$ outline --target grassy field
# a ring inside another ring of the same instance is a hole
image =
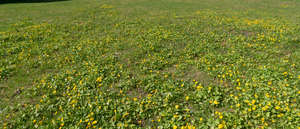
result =
[[[175,129],[206,128],[270,128],[299,129],[300,114],[299,101],[300,89],[300,1],[296,0],[123,0],[119,1],[99,0],[70,0],[62,1],[22,3],[0,3],[0,128],[97,128],[171,128]]]

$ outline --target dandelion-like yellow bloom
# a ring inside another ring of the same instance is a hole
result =
[[[174,124],[173,129],[177,129],[177,126],[175,125]]]
[[[224,125],[223,124],[219,124],[218,127],[220,129],[224,128]]]
[[[98,123],[96,122],[98,121],[93,121],[92,123],[93,125]]]
[[[189,100],[189,96],[187,96],[185,98],[187,102]]]
[[[215,100],[212,102],[217,105],[218,103],[219,105],[219,102]]]

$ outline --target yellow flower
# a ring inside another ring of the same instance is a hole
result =
[[[95,119],[92,117],[91,116],[90,121],[93,121]]]
[[[93,121],[92,123],[93,125],[98,123],[96,122],[98,121]]]
[[[101,81],[102,83],[102,77],[98,77],[96,80],[96,82],[100,83]]]
[[[251,102],[252,104],[256,104],[254,103],[257,101],[253,100]]]
[[[203,118],[201,116],[200,121],[203,121]]]
[[[283,116],[282,112],[281,114],[278,114],[277,117],[279,118]]]
[[[266,110],[270,107],[267,106],[264,106],[262,109],[265,111]]]
[[[222,119],[223,117],[224,116],[220,115],[219,118]]]
[[[179,105],[175,105],[175,108],[178,109],[179,107]]]
[[[187,102],[189,100],[189,96],[187,96],[185,98]]]
[[[189,125],[186,127],[189,129],[195,129],[195,126]]]
[[[223,124],[219,124],[218,127],[220,129],[224,128],[224,125]]]
[[[289,73],[285,72],[284,71],[283,75],[287,75]]]
[[[271,85],[273,83],[270,81],[268,81],[268,85]]]
[[[173,129],[177,129],[177,126],[175,125],[174,124]]]
[[[198,91],[199,90],[202,88],[204,88],[200,85],[196,87]]]
[[[168,78],[168,75],[163,76],[166,78]]]
[[[217,105],[218,103],[219,105],[219,102],[215,100],[212,102]]]

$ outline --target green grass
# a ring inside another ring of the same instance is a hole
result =
[[[73,0],[42,3],[26,3],[4,4],[0,5],[0,29],[0,105],[0,127],[9,128],[186,128],[299,128],[300,61],[300,13],[300,2],[296,0],[163,0],[125,0],[119,1]]]
[[[33,25],[42,23],[46,22],[51,23],[55,22],[56,24],[63,23],[67,23],[77,18],[78,15],[85,12],[85,10],[89,10],[89,8],[93,8],[98,5],[99,5],[99,1],[91,0],[68,0],[66,1],[57,1],[49,2],[27,3],[16,3],[0,4],[1,9],[0,12],[0,31],[5,31],[11,29],[16,24],[21,26],[24,25],[28,26],[29,25]]]

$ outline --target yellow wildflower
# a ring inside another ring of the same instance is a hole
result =
[[[224,128],[224,125],[223,124],[219,124],[218,127],[220,129]]]
[[[187,102],[189,100],[189,96],[187,96],[185,98]]]
[[[174,124],[173,129],[177,129],[177,126],[175,125]]]
[[[93,125],[98,123],[96,122],[98,121],[93,121],[92,123]]]
[[[219,102],[215,100],[212,102],[217,105],[218,103],[219,105]]]

